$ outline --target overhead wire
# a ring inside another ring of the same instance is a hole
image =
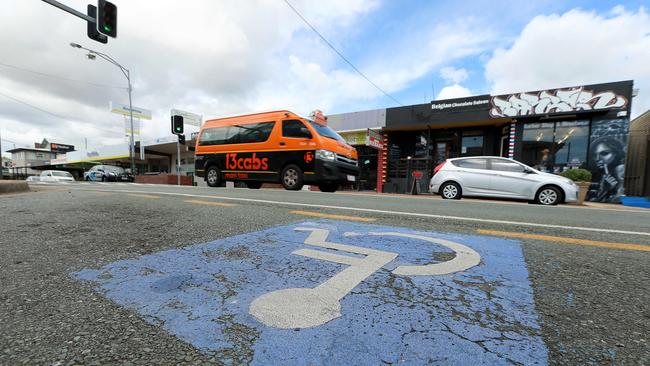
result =
[[[96,87],[117,89],[126,90],[129,88],[117,86],[97,83],[81,80],[72,79],[60,76],[45,73],[38,71],[28,69],[0,62],[0,66],[2,66],[38,75],[51,78],[56,79],[72,82],[85,84]]]
[[[307,20],[296,8],[294,8],[288,0],[283,1],[295,12],[298,17],[302,19],[304,23],[308,25],[321,39],[330,48],[356,72],[387,97],[389,98],[402,107],[404,105],[396,99],[391,95],[384,90],[371,80],[362,72],[355,66],[339,51]]]
[[[15,102],[29,107],[35,109],[44,113],[63,120],[69,121],[76,120],[80,121],[85,122],[91,125],[91,127],[98,130],[107,132],[118,135],[123,135],[122,133],[115,131],[102,128],[97,126],[90,122],[66,117],[60,115],[49,111],[34,105],[6,94],[0,91],[0,95]]]

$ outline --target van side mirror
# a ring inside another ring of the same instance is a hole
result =
[[[534,174],[534,171],[531,169],[527,167],[524,167],[524,173],[529,174]]]

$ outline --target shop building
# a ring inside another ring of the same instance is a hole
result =
[[[379,131],[383,140],[382,149],[377,152],[376,173],[377,178],[376,191],[388,193],[406,193],[412,190],[415,174],[424,176],[419,180],[420,190],[425,191],[435,166],[448,158],[485,155],[509,157],[546,172],[557,173],[574,168],[590,169],[593,176],[587,200],[603,202],[617,202],[623,193],[633,85],[632,81],[617,82],[499,95],[484,95],[446,100],[439,100],[424,104],[328,116],[328,123],[350,142],[359,147],[360,138],[353,136],[364,131]],[[362,175],[372,176],[361,163]],[[370,170],[375,165],[367,164]]]
[[[650,109],[630,122],[630,127],[625,179],[625,194],[629,196],[641,196],[650,197]]]

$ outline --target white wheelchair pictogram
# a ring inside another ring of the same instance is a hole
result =
[[[268,326],[287,329],[316,327],[341,316],[341,300],[359,284],[378,270],[398,257],[396,253],[337,243],[327,242],[329,230],[317,228],[299,227],[296,231],[311,232],[304,242],[308,245],[360,255],[364,257],[356,257],[311,249],[298,249],[291,254],[348,265],[347,267],[323,283],[313,288],[290,288],[273,291],[260,296],[251,303],[249,311],[257,320]],[[407,276],[421,276],[442,275],[466,270],[480,264],[480,255],[469,247],[452,241],[419,235],[394,232],[370,232],[362,234],[347,231],[343,236],[350,237],[364,235],[401,237],[421,240],[447,247],[455,252],[455,256],[452,260],[424,265],[400,265],[391,272],[396,275]]]

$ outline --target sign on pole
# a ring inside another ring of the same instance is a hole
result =
[[[132,109],[133,117],[136,118],[151,120],[152,118],[152,112],[146,109],[134,106],[133,105],[131,110],[128,105],[118,103],[110,102],[110,112],[120,114],[128,117],[130,116],[130,112]]]
[[[195,114],[193,113],[175,109],[171,109],[171,116],[177,115],[183,117],[183,122],[186,124],[201,127],[202,123],[202,115]]]

